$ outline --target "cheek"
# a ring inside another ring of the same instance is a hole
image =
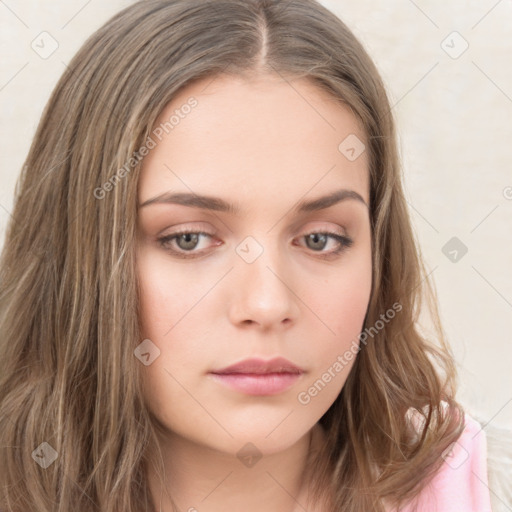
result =
[[[359,351],[359,340],[370,299],[372,279],[371,257],[369,253],[361,254],[336,272],[336,276],[322,282],[323,286],[315,288],[315,293],[309,293],[307,299],[311,310],[317,313],[313,338],[315,342],[314,369],[303,390],[306,394],[303,401],[299,395],[299,402],[304,404],[309,400],[313,400],[322,407],[328,407],[340,392]]]
[[[140,318],[142,333],[145,338],[166,339],[170,337],[169,331],[191,312],[211,286],[210,279],[201,279],[170,264],[167,256],[153,251],[147,251],[141,250],[137,263],[137,269],[140,286]]]
[[[205,412],[193,402],[187,390],[197,384],[194,379],[200,380],[201,373],[207,369],[209,360],[207,347],[213,346],[208,341],[208,326],[200,321],[206,309],[210,307],[209,302],[203,299],[211,286],[211,279],[198,279],[170,264],[166,256],[141,248],[137,256],[137,272],[140,285],[140,319],[142,339],[149,339],[157,357],[148,365],[143,368],[142,377],[145,396],[150,409],[168,426],[178,430],[180,417],[194,418],[199,422]],[[181,383],[186,383],[186,390]],[[195,369],[191,377],[191,369]]]
[[[320,318],[325,325],[322,330],[325,334],[324,338],[331,340],[332,344],[342,344],[347,341],[347,337],[352,337],[361,331],[369,302],[370,298],[372,282],[372,269],[371,256],[369,252],[354,254],[345,266],[341,266],[337,271],[322,282],[322,286],[315,288],[315,292],[310,294],[309,300]]]

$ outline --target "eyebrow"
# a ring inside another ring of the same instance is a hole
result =
[[[154,204],[175,204],[232,214],[238,214],[240,210],[239,206],[227,202],[221,198],[191,193],[178,193],[166,192],[145,201],[138,207],[141,208]],[[327,195],[311,200],[304,200],[297,204],[294,209],[294,213],[304,213],[326,209],[327,208],[343,201],[352,199],[362,203],[368,208],[367,204],[361,195],[355,191],[344,189],[339,189]]]

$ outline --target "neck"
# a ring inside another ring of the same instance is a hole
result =
[[[232,454],[219,451],[204,445],[195,443],[174,433],[161,436],[160,447],[162,453],[165,473],[161,482],[153,465],[148,468],[148,484],[157,512],[173,512],[177,510],[191,512],[217,512],[221,510],[243,510],[249,512],[265,510],[267,512],[295,512],[312,509],[307,502],[308,493],[304,475],[313,450],[317,450],[325,439],[323,429],[317,424],[294,444],[282,451],[263,455],[259,460],[247,458],[243,460]]]

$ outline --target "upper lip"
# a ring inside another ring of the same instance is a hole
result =
[[[212,371],[211,373],[220,374],[245,373],[250,374],[284,373],[303,373],[302,369],[288,360],[282,357],[278,357],[268,360],[253,358],[247,359],[221,369]]]

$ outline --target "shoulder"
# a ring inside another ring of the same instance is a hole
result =
[[[431,512],[435,511],[450,512],[491,512],[491,494],[488,481],[487,460],[487,441],[486,434],[481,424],[466,413],[465,418],[465,427],[459,439],[445,450],[442,455],[443,463],[431,482],[426,486],[414,500],[414,505],[404,507],[403,512]]]

